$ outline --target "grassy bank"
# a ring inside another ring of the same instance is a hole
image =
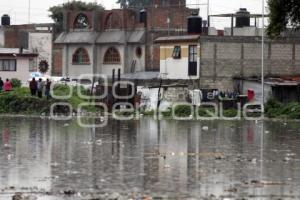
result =
[[[74,112],[78,107],[78,105],[87,101],[82,99],[78,97],[77,92],[77,88],[74,87],[71,98],[64,100],[59,100],[51,98],[50,100],[45,99],[47,97],[39,98],[35,96],[31,96],[29,88],[14,88],[14,90],[10,92],[4,92],[0,93],[0,114],[42,114],[42,113],[46,114],[50,114],[50,108],[53,103],[60,103],[58,102],[71,103]],[[54,94],[62,96],[62,95],[66,95],[70,92],[68,87],[64,85],[58,85],[54,87]],[[64,113],[70,111],[65,107],[62,106],[56,110],[59,113]],[[96,110],[94,107],[90,106],[85,108],[88,111],[92,112]],[[83,94],[87,93],[82,87],[81,89]]]
[[[285,104],[279,102],[274,100],[270,100],[266,103],[265,107],[265,111],[266,117],[273,118],[279,118],[296,119],[300,119],[300,103],[298,102],[291,103]]]

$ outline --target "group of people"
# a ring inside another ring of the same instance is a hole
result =
[[[0,92],[5,91],[3,92],[8,92],[12,90],[12,84],[9,79],[5,79],[7,80],[4,82],[3,81],[0,76]]]
[[[45,87],[45,95],[48,100],[50,97],[51,81],[48,79],[47,78],[45,85],[41,78],[40,77],[38,81],[36,81],[34,77],[30,82],[29,86],[31,93],[32,96],[36,96],[36,95],[40,98],[44,97],[43,96],[43,93]]]

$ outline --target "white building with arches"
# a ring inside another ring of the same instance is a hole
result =
[[[132,10],[121,9],[123,10],[101,11],[88,11],[82,12],[66,11],[64,15],[64,31],[59,35],[55,41],[56,44],[63,46],[62,67],[62,75],[74,79],[78,78],[81,74],[95,74],[112,75],[113,68],[117,72],[119,68],[122,74],[145,71],[145,31],[142,25],[135,16]]]

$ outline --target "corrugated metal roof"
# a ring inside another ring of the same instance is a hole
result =
[[[60,44],[91,44],[95,43],[96,40],[98,36],[98,33],[94,32],[67,32],[69,33],[63,32],[65,33],[61,33],[55,41],[55,43]]]
[[[156,43],[170,42],[183,41],[198,41],[200,39],[200,35],[183,35],[181,36],[172,36],[164,37],[160,37],[155,40]]]

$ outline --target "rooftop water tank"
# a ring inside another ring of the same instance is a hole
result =
[[[10,26],[10,16],[8,14],[4,14],[1,19],[1,25],[4,26]]]
[[[144,9],[140,11],[140,15],[139,17],[140,19],[139,18],[140,23],[144,23],[146,26],[147,22],[147,11]]]
[[[202,18],[200,16],[196,15],[191,15],[193,16],[188,17],[188,34],[201,34],[202,32]]]
[[[250,12],[248,12],[246,8],[240,8],[240,9],[236,14],[236,27],[238,28],[245,27],[249,27],[250,25]]]

